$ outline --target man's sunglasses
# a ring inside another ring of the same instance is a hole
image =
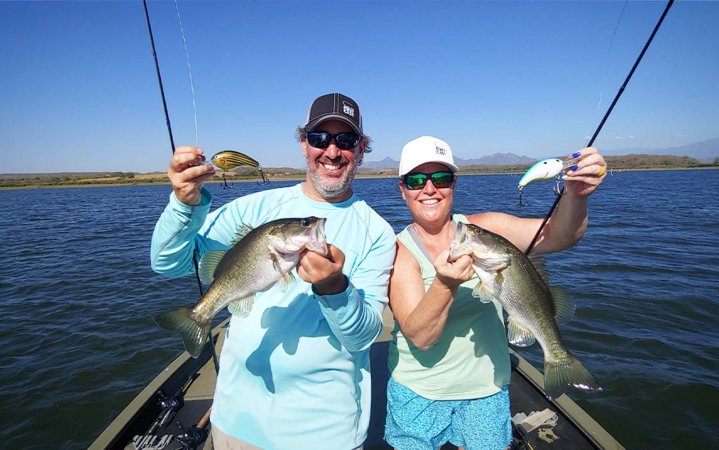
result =
[[[351,132],[345,132],[334,134],[322,131],[313,131],[307,133],[307,140],[310,145],[316,148],[325,149],[330,146],[329,145],[334,138],[337,148],[344,150],[350,150],[356,147],[360,141],[360,137],[358,134]]]
[[[435,188],[447,188],[452,187],[454,180],[454,173],[449,171],[438,171],[430,174],[420,173],[413,173],[404,175],[402,178],[403,183],[408,190],[418,190],[424,188],[428,180],[431,180]]]

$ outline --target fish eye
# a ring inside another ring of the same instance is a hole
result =
[[[303,227],[307,227],[310,226],[311,222],[312,221],[308,218],[303,218],[301,222],[301,223]]]

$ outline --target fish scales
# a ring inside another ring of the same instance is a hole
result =
[[[450,246],[450,260],[455,260],[463,255],[472,255],[474,269],[480,281],[472,294],[486,302],[497,299],[508,314],[508,340],[515,345],[526,346],[538,341],[544,352],[545,366],[545,393],[551,397],[558,397],[569,387],[586,392],[600,391],[601,387],[576,357],[568,351],[561,337],[556,321],[557,317],[573,313],[573,308],[566,303],[568,299],[559,291],[551,289],[545,282],[528,257],[510,242],[501,236],[483,229],[475,225],[459,223],[455,237]]]
[[[324,254],[328,253],[324,228],[325,219],[313,217],[274,220],[252,230],[243,237],[228,251],[216,251],[205,254],[200,264],[200,277],[204,280],[212,280],[208,290],[195,305],[158,315],[155,320],[161,327],[181,333],[186,350],[194,357],[198,357],[207,341],[212,318],[221,310],[231,304],[235,304],[239,315],[249,314],[256,293],[267,290],[280,281],[289,282],[291,278],[291,272],[298,262],[301,253],[307,249]]]

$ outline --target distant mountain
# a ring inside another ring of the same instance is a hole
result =
[[[484,165],[500,165],[523,164],[535,163],[536,159],[523,156],[519,156],[512,153],[496,153],[491,155],[470,159],[466,159],[455,157],[455,163],[459,166]],[[364,161],[361,168],[376,169],[381,169],[385,168],[394,169],[399,169],[399,162],[391,158],[387,157],[380,161]]]
[[[654,148],[633,148],[613,150],[606,150],[602,149],[601,153],[605,155],[617,155],[640,154],[688,156],[696,159],[702,162],[713,162],[715,158],[719,158],[719,137],[682,146],[658,149]]]
[[[380,161],[366,161],[368,160],[363,161],[361,168],[374,169],[385,169],[383,168],[392,169],[399,169],[399,162],[392,159],[392,158],[387,157]]]
[[[705,163],[712,162],[719,157],[719,137],[682,146],[666,148],[631,148],[612,150],[600,148],[601,154],[614,156],[619,155],[639,154],[660,155],[688,156]],[[528,164],[535,163],[537,159],[510,153],[496,153],[491,155],[468,159],[455,157],[455,163],[459,166],[484,165],[505,165]],[[391,158],[387,157],[380,161],[365,161],[361,167],[371,169],[398,169],[399,162]]]

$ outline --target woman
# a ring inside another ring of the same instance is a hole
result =
[[[402,150],[399,169],[401,193],[412,216],[412,223],[398,235],[397,251],[389,288],[390,305],[396,322],[389,357],[391,376],[388,386],[385,440],[398,449],[435,449],[447,442],[468,450],[507,448],[511,440],[511,429],[508,388],[511,368],[501,306],[498,302],[482,303],[471,295],[475,283],[471,256],[464,256],[453,262],[448,262],[448,250],[455,233],[455,222],[472,223],[503,236],[522,250],[527,249],[543,219],[528,219],[495,212],[464,215],[451,213],[458,168],[454,163],[451,149],[445,141],[429,136],[423,136],[407,143]],[[605,176],[606,163],[595,148],[585,148],[572,155],[577,162],[564,176],[566,193],[540,235],[532,252],[537,253],[555,252],[571,247],[579,241],[586,230],[588,196],[595,191]]]

